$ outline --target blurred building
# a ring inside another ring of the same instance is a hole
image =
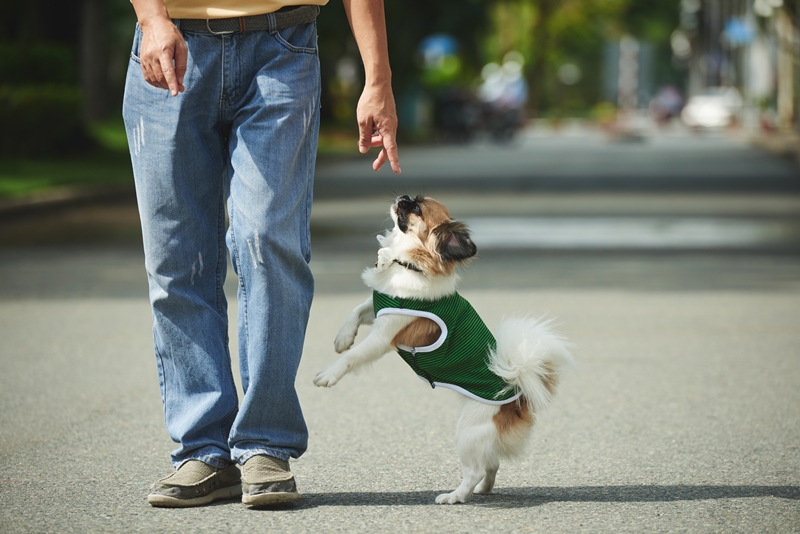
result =
[[[790,128],[797,123],[798,98],[800,85],[798,64],[798,19],[800,0],[680,0],[680,26],[674,32],[671,39],[674,61],[689,68],[688,97],[719,88],[735,88],[743,99],[738,121],[745,127],[751,129]]]
[[[639,40],[631,36],[624,36],[620,40],[606,42],[604,53],[604,70],[603,95],[605,100],[609,102],[615,102],[620,109],[629,110],[646,107],[655,94],[654,73],[653,65],[655,60],[654,49],[651,43]]]

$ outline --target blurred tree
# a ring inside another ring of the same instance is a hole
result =
[[[596,82],[599,77],[597,65],[602,63],[602,44],[610,21],[619,15],[626,3],[633,0],[495,0],[491,7],[492,29],[483,46],[488,61],[496,61],[512,50],[520,52],[526,60],[526,73],[530,86],[529,109],[535,115],[552,106],[553,102],[555,77],[554,73],[559,66],[568,62],[576,64],[589,83],[584,83],[583,87]]]
[[[514,50],[520,52],[526,60],[525,72],[530,86],[529,109],[535,115],[558,108],[589,108],[600,100],[604,42],[628,34],[655,44],[659,53],[657,71],[662,79],[672,75],[669,51],[669,36],[677,26],[679,12],[677,0],[652,0],[645,2],[630,0],[493,0],[488,7],[490,24],[482,49],[485,61],[498,61],[508,52]],[[567,63],[577,65],[581,73],[581,82],[565,87],[555,76],[556,70]]]
[[[84,100],[83,113],[84,118],[89,122],[105,119],[108,114],[108,38],[107,34],[108,20],[107,0],[83,0],[81,4],[80,15],[81,20],[79,49],[80,59],[80,84]]]
[[[418,49],[419,43],[426,37],[435,33],[447,33],[459,41],[463,83],[467,84],[480,71],[482,55],[481,44],[489,25],[488,8],[490,4],[483,0],[440,0],[433,2],[426,0],[406,0],[402,2],[385,2],[390,59],[393,75],[393,86],[398,99],[419,85],[422,72]],[[334,120],[331,89],[335,85],[340,58],[349,57],[359,63],[358,52],[352,39],[342,4],[336,0],[332,0],[323,9],[318,21],[320,52],[323,80],[323,101],[322,106],[323,120]],[[346,124],[353,122],[351,117]]]

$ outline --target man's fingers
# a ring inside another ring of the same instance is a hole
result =
[[[143,61],[142,64],[142,69],[143,75],[145,79],[149,84],[159,88],[167,88],[167,87],[162,76],[160,78],[153,68],[151,64]]]
[[[385,149],[382,149],[373,163],[373,170],[376,171],[380,170],[380,169],[388,159]]]
[[[372,136],[370,146],[372,147],[383,146],[383,138],[379,133],[375,132]]]
[[[180,43],[183,45],[176,47],[174,60],[176,73],[177,83],[181,92],[184,90],[184,76],[187,70],[188,48],[185,43]]]
[[[371,143],[373,133],[371,123],[363,122],[359,122],[359,134],[358,147],[361,154],[367,153],[370,147],[373,146]]]
[[[385,137],[379,132],[374,132],[370,140],[370,147],[383,147],[373,164],[373,170],[378,171],[388,160],[393,171],[398,174],[401,172],[397,147],[393,137],[389,135]],[[360,139],[359,145],[360,147],[362,142]]]
[[[385,151],[385,157],[387,158],[394,173],[399,174],[401,173],[397,143],[393,132],[383,135],[383,154]]]
[[[171,50],[163,50],[159,57],[160,68],[165,80],[167,86],[173,96],[177,95],[179,91],[179,86],[175,68],[173,65],[173,56]]]

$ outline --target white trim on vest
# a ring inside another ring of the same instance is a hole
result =
[[[436,315],[429,312],[406,309],[394,308],[383,308],[376,314],[376,318],[387,314],[394,314],[426,318],[435,322],[441,328],[441,334],[438,340],[432,344],[427,346],[414,348],[403,345],[398,345],[399,348],[408,352],[425,353],[434,351],[443,345],[448,333],[448,328],[442,319]]]

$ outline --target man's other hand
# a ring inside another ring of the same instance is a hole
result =
[[[373,169],[377,172],[388,160],[392,169],[396,173],[401,173],[396,138],[397,122],[395,103],[391,87],[387,86],[366,86],[362,94],[357,107],[357,119],[359,130],[359,138],[358,145],[360,153],[367,153],[371,147],[383,147],[373,165]]]

